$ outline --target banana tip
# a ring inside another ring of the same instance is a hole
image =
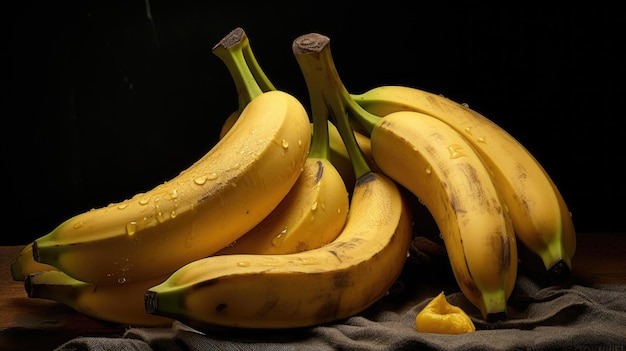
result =
[[[153,314],[157,312],[158,306],[157,297],[157,293],[148,290],[144,296],[144,305],[145,309],[148,314]]]
[[[571,270],[564,260],[561,259],[552,265],[548,270],[548,274],[554,279],[560,281],[568,279],[571,275]]]
[[[503,321],[507,319],[507,315],[506,312],[498,312],[496,313],[491,313],[487,314],[485,319],[488,323],[492,323],[500,321]]]

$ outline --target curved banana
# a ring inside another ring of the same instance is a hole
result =
[[[238,95],[238,109],[231,114],[222,125],[220,133],[220,138],[224,136],[232,126],[247,103],[258,94],[276,89],[257,61],[246,33],[241,27],[237,27],[221,40],[218,44],[213,47],[212,52],[226,64],[233,77]],[[352,165],[340,135],[332,122],[328,121],[329,142],[331,163],[339,172],[345,181],[347,191],[351,193],[355,179]],[[368,137],[361,133],[355,132],[359,144],[369,161],[373,163],[371,155]],[[239,71],[242,69],[249,69],[258,84],[250,86],[242,79]]]
[[[576,245],[576,235],[571,215],[561,194],[545,170],[523,145],[498,125],[472,109],[441,96],[415,88],[402,86],[382,86],[370,90],[362,94],[352,94],[353,99],[369,112],[379,116],[402,110],[416,111],[430,115],[447,123],[464,136],[481,156],[491,172],[495,182],[504,199],[512,220],[520,250],[522,261],[541,260],[538,265],[530,265],[545,271],[556,279],[567,277],[571,272],[571,260],[574,256]]]
[[[410,213],[396,185],[383,174],[369,173],[357,181],[352,197],[349,217],[343,230],[336,240],[320,248],[293,254],[279,255],[231,255],[213,256],[193,262],[179,269],[164,282],[149,289],[146,295],[146,310],[150,313],[172,317],[191,323],[249,328],[287,328],[311,326],[348,317],[360,312],[381,298],[393,283],[401,271],[406,257],[411,235],[411,224]]]
[[[349,197],[343,179],[328,158],[318,157],[309,157],[305,162],[303,171],[291,190],[275,209],[260,223],[229,245],[215,253],[215,255],[232,254],[281,254],[294,253],[313,249],[327,244],[335,239],[341,231],[348,215]]]
[[[507,302],[514,286],[517,274],[517,254],[515,238],[510,217],[502,203],[500,195],[480,157],[462,136],[448,125],[432,117],[416,112],[398,112],[379,118],[358,107],[346,90],[336,70],[330,49],[328,37],[313,33],[302,38],[315,54],[298,57],[307,65],[301,65],[303,71],[311,76],[321,76],[320,80],[326,80],[324,91],[342,102],[342,108],[350,113],[371,132],[370,138],[372,155],[378,167],[387,175],[417,196],[431,213],[440,230],[457,283],[465,295],[480,311],[486,320],[506,318]]]
[[[108,285],[101,286],[80,281],[75,279],[60,271],[45,271],[29,274],[25,279],[25,287],[28,297],[56,301],[70,307],[75,310],[90,317],[107,322],[133,326],[143,326],[150,327],[171,325],[173,319],[167,317],[148,314],[144,307],[144,295],[148,288],[165,280],[166,276],[151,279],[130,284]]]
[[[342,176],[331,162],[330,156],[328,123],[326,115],[312,114],[313,122],[312,145],[302,172],[291,190],[275,209],[260,223],[230,245],[217,252],[216,255],[229,254],[280,254],[295,253],[320,247],[334,240],[340,233],[345,223],[348,214],[349,198],[347,189]]]
[[[33,256],[32,249],[33,243],[31,242],[25,246],[11,264],[10,269],[12,278],[16,281],[24,281],[29,274],[38,272],[43,271],[53,270],[57,270],[57,268],[46,264],[40,263],[35,261]]]
[[[480,309],[485,319],[505,318],[507,301],[514,287],[517,271],[517,248],[512,224],[499,193],[481,159],[461,135],[442,122],[427,115],[410,111],[402,111],[386,115],[373,129],[371,136],[373,156],[383,171],[418,197],[431,213],[440,231],[456,279],[465,296]]]
[[[298,178],[309,152],[311,140],[311,129],[308,114],[304,107],[294,96],[282,91],[270,91],[256,96],[246,106],[229,132],[200,159],[173,179],[127,200],[83,213],[67,220],[50,233],[35,240],[33,251],[36,261],[54,266],[76,279],[101,285],[144,280],[171,272],[192,261],[212,254],[233,242],[263,220],[287,194]],[[250,71],[244,69],[242,78],[249,87],[256,83]]]
[[[347,216],[349,201],[348,193],[341,175],[330,161],[328,124],[326,116],[313,116],[311,149],[299,178],[289,192],[276,208],[260,223],[228,246],[215,253],[216,255],[242,253],[251,254],[282,254],[293,253],[320,247],[335,239],[344,225]],[[244,30],[238,27],[228,35],[212,50],[229,68],[237,87],[240,108],[246,106],[254,96],[264,91],[276,90],[255,59],[249,60],[255,58]],[[242,71],[249,70],[255,78],[259,77],[258,83],[251,86],[241,79]],[[229,130],[228,121],[222,126],[222,136]],[[238,114],[234,113],[230,120],[234,122]]]
[[[235,255],[213,256],[188,264],[175,272],[163,283],[149,289],[145,299],[146,310],[150,313],[173,317],[193,324],[228,326],[247,328],[287,328],[311,326],[348,317],[360,312],[374,303],[384,295],[402,271],[412,235],[411,212],[397,185],[385,175],[370,171],[348,126],[346,115],[341,130],[355,169],[356,181],[351,199],[348,219],[340,235],[332,242],[320,248],[288,255]],[[328,115],[326,102],[318,88],[309,88],[312,104],[312,115]],[[330,112],[335,115],[345,111],[332,107]]]

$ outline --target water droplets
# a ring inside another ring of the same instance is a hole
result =
[[[272,238],[271,244],[275,247],[280,247],[286,236],[287,232],[287,228],[284,228],[281,232]]]
[[[289,143],[286,139],[282,139],[281,142],[281,146],[285,149],[287,149],[289,147]]]
[[[137,229],[137,223],[136,221],[132,221],[126,224],[126,233],[130,236],[134,235],[136,233]]]
[[[84,226],[84,222],[83,221],[79,221],[75,223],[74,223],[73,227],[74,229],[78,229]]]
[[[447,147],[450,155],[450,159],[455,159],[464,156],[464,153],[462,152],[462,148],[460,145],[456,144],[452,144]]]
[[[156,218],[159,223],[163,223],[165,220],[166,219],[162,211],[158,210],[157,209],[155,216]]]
[[[193,180],[195,184],[200,185],[204,185],[208,179],[207,176],[202,175],[204,176],[201,176],[197,177]]]
[[[141,205],[147,205],[150,200],[150,198],[148,197],[144,197],[140,199],[139,199],[138,203]]]
[[[429,165],[425,168],[425,173],[429,175],[432,174],[432,167],[433,166]]]

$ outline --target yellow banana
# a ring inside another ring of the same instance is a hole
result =
[[[468,107],[441,96],[415,88],[402,86],[381,86],[360,94],[352,94],[353,99],[369,112],[379,116],[402,110],[418,111],[432,116],[446,122],[465,137],[481,156],[488,167],[511,215],[520,250],[520,257],[524,261],[541,261],[538,265],[530,264],[559,279],[567,277],[571,271],[571,262],[576,246],[576,235],[571,215],[561,194],[545,170],[524,146],[497,124]]]
[[[305,162],[303,171],[298,179],[287,195],[280,203],[264,220],[231,244],[215,253],[216,255],[231,254],[283,254],[299,252],[323,246],[335,239],[343,228],[348,214],[349,197],[342,177],[332,164],[329,159],[322,157],[309,157]]]
[[[311,128],[308,114],[304,107],[294,96],[282,91],[270,91],[256,96],[247,104],[230,130],[203,157],[177,176],[145,193],[138,194],[130,199],[80,214],[64,222],[50,233],[35,240],[33,251],[36,260],[56,267],[74,278],[99,285],[138,281],[160,276],[195,260],[213,254],[237,239],[263,220],[287,194],[298,178],[309,152],[311,140]],[[245,86],[253,87],[257,83],[249,70],[241,69],[243,76],[233,76],[246,82]]]
[[[146,295],[146,309],[150,313],[174,317],[192,324],[202,324],[251,328],[286,328],[311,326],[348,317],[360,312],[381,298],[393,283],[401,271],[406,257],[411,234],[411,224],[410,213],[395,183],[382,174],[368,173],[357,181],[350,205],[350,214],[343,230],[336,240],[320,248],[293,254],[277,255],[248,255],[240,254],[213,256],[193,262],[179,269],[164,282],[149,289]]]
[[[311,249],[324,245],[335,239],[344,225],[347,216],[349,201],[348,193],[342,177],[330,161],[328,124],[326,116],[313,116],[311,149],[299,178],[289,192],[276,208],[260,223],[235,241],[215,254],[219,255],[239,253],[254,254],[280,254],[293,253]],[[270,91],[275,89],[256,61],[252,64],[247,61],[247,57],[254,57],[245,33],[241,28],[237,28],[222,40],[220,45],[215,46],[213,52],[227,64],[235,82],[238,82],[239,105],[245,107],[253,97],[262,91],[261,85]],[[247,82],[237,78],[243,75],[242,71],[249,70],[255,78],[260,76],[260,81],[252,86],[246,86]],[[227,131],[227,124],[224,124],[223,131]]]
[[[241,27],[237,27],[221,40],[212,50],[227,66],[234,76],[234,80],[238,94],[238,109],[231,114],[222,125],[220,133],[220,138],[224,136],[237,119],[241,111],[250,100],[261,92],[276,90],[275,86],[262,69],[255,56],[246,33]],[[330,156],[331,162],[344,178],[347,191],[351,192],[355,180],[353,170],[346,149],[334,123],[328,121]],[[369,138],[361,133],[355,132],[359,144],[370,162],[373,162],[370,151]],[[240,77],[239,70],[243,69],[246,65],[259,85],[248,86]]]
[[[370,114],[357,105],[346,90],[336,70],[330,49],[330,38],[312,32],[301,40],[310,47],[314,54],[302,55],[310,58],[303,70],[326,80],[325,94],[334,94],[342,103],[342,108],[350,113],[371,133],[370,138],[372,155],[378,167],[387,175],[416,195],[431,213],[440,230],[457,283],[465,295],[480,311],[486,320],[506,318],[507,302],[515,283],[517,272],[517,254],[515,238],[511,221],[502,202],[498,191],[480,157],[461,135],[445,123],[424,114],[409,111],[392,113],[382,118]]]
[[[53,270],[57,270],[55,267],[45,264],[40,263],[35,261],[33,256],[32,249],[33,243],[31,242],[25,246],[11,264],[10,269],[12,278],[16,281],[24,281],[29,274],[42,271]]]
[[[60,271],[51,270],[29,274],[25,279],[25,287],[28,297],[52,300],[66,305],[79,312],[88,316],[102,321],[132,326],[164,326],[171,325],[173,319],[166,317],[148,314],[144,307],[144,296],[148,288],[165,280],[166,276],[151,279],[130,284],[108,285],[101,286],[77,280]]]
[[[233,255],[213,256],[193,262],[179,269],[164,282],[148,290],[145,301],[147,312],[177,318],[193,325],[213,325],[249,328],[286,328],[311,326],[348,317],[360,312],[377,301],[385,294],[402,271],[411,239],[411,217],[409,208],[397,185],[385,175],[370,171],[348,126],[346,115],[341,130],[355,169],[356,181],[351,199],[349,216],[341,233],[334,241],[323,247],[294,254],[280,255]],[[321,91],[313,86],[310,90],[312,105],[312,115],[328,115],[327,106]],[[332,107],[331,114],[345,112]]]
[[[344,225],[348,214],[349,196],[343,177],[331,162],[330,156],[328,123],[325,115],[313,114],[313,122],[312,145],[302,173],[288,194],[272,212],[260,223],[230,245],[219,251],[215,254],[283,254],[299,252],[320,247],[332,241],[338,236]]]

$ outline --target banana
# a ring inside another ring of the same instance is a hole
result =
[[[278,205],[298,179],[309,152],[311,140],[311,128],[308,114],[301,102],[287,92],[276,90],[263,93],[257,88],[258,95],[247,104],[230,130],[201,158],[174,178],[144,193],[140,193],[129,199],[80,214],[65,221],[50,233],[35,240],[33,250],[34,260],[56,267],[75,279],[99,285],[135,282],[161,276],[197,259],[211,255],[236,240],[259,223]],[[241,69],[244,86],[251,87],[257,84],[250,70]]]
[[[143,326],[150,327],[171,325],[173,319],[166,317],[148,314],[145,310],[143,301],[144,295],[148,288],[165,280],[166,276],[151,279],[130,284],[108,285],[101,286],[77,280],[60,271],[51,270],[32,273],[26,276],[24,285],[28,297],[51,300],[61,303],[83,314],[101,321],[139,327]]]
[[[410,191],[428,208],[440,230],[457,283],[464,294],[480,311],[486,320],[492,320],[506,318],[507,302],[514,286],[517,274],[517,249],[512,224],[497,189],[480,157],[462,136],[448,125],[439,120],[421,113],[409,111],[392,113],[381,118],[370,114],[356,104],[342,83],[335,67],[330,49],[330,38],[316,33],[312,33],[300,39],[315,53],[302,57],[309,57],[308,64],[302,68],[311,75],[320,75],[325,82],[325,94],[337,96],[342,108],[371,132],[370,137],[372,155],[382,172]]]
[[[523,145],[501,127],[484,116],[466,106],[441,96],[415,88],[402,86],[380,86],[361,94],[352,94],[353,99],[369,112],[379,116],[402,110],[416,111],[430,115],[447,123],[464,136],[481,156],[491,172],[495,182],[503,197],[513,222],[522,262],[541,261],[529,266],[542,270],[553,278],[560,279],[568,277],[571,272],[571,261],[575,253],[576,243],[576,234],[571,214],[561,194],[553,181],[543,167]]]
[[[339,234],[345,223],[348,212],[349,198],[343,178],[333,165],[328,158],[311,156],[305,162],[303,171],[291,190],[275,209],[260,223],[231,244],[215,253],[215,255],[234,254],[283,254],[299,252],[323,246],[335,239]]]
[[[330,161],[328,122],[326,116],[313,116],[311,147],[299,178],[289,192],[276,208],[260,223],[228,246],[215,253],[216,255],[240,253],[253,254],[282,254],[299,252],[322,246],[335,239],[346,222],[349,200],[347,190],[341,175]],[[239,27],[228,34],[220,43],[213,48],[213,52],[227,65],[237,86],[240,108],[244,108],[254,97],[264,91],[276,90],[255,59],[248,60],[254,56],[245,32]],[[249,70],[259,84],[250,84],[241,78],[244,70]],[[228,131],[228,122],[223,125],[222,136]]]
[[[231,114],[222,125],[220,133],[220,138],[224,136],[232,126],[247,103],[255,96],[263,92],[276,90],[276,88],[259,64],[253,51],[246,33],[241,27],[237,27],[221,40],[217,45],[213,47],[212,52],[225,63],[233,76],[238,96],[238,109]],[[355,181],[353,170],[345,147],[336,126],[328,120],[329,143],[331,164],[337,169],[344,179],[347,191],[351,193],[351,188]],[[377,170],[370,151],[369,138],[362,133],[355,131],[355,135],[362,150],[372,164],[373,169]],[[247,85],[241,78],[240,70],[246,66],[250,71],[259,85]]]
[[[344,115],[341,130],[355,170],[356,180],[351,198],[349,215],[343,230],[334,241],[320,248],[287,255],[248,255],[238,254],[208,257],[191,263],[177,270],[166,281],[149,289],[145,298],[146,310],[150,313],[173,317],[196,326],[225,326],[245,328],[288,328],[312,326],[345,318],[360,312],[383,297],[401,272],[406,259],[412,233],[411,213],[407,203],[395,182],[383,174],[370,171],[348,126],[347,116]],[[340,114],[345,111],[328,106],[318,86],[309,88],[313,115]]]
[[[45,264],[40,263],[35,261],[33,256],[32,249],[33,243],[31,242],[25,246],[11,264],[10,269],[12,278],[16,281],[24,281],[29,274],[42,271],[53,270],[57,270],[55,267]]]
[[[312,145],[302,173],[288,194],[272,212],[260,223],[230,245],[217,252],[216,255],[229,254],[282,254],[295,253],[320,247],[334,240],[340,233],[347,219],[349,202],[349,196],[343,177],[330,161],[329,136],[327,116],[318,114],[312,114],[313,122]]]

